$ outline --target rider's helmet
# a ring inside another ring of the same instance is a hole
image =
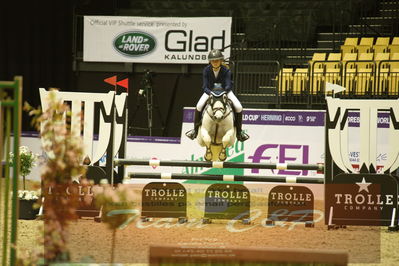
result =
[[[218,59],[222,60],[224,59],[224,55],[222,53],[219,49],[213,49],[209,52],[208,57],[208,61],[215,60],[220,60]]]

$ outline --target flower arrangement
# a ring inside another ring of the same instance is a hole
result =
[[[37,200],[39,199],[41,195],[40,190],[34,191],[22,190],[18,190],[18,198],[24,200]]]
[[[20,173],[23,177],[23,187],[24,191],[26,187],[25,181],[25,177],[30,174],[33,167],[36,166],[36,162],[38,158],[38,155],[29,150],[30,149],[26,146],[20,146],[19,150],[20,160]],[[14,157],[14,153],[10,151],[10,164],[12,165]]]
[[[72,184],[72,177],[79,175],[84,176],[86,172],[85,168],[81,163],[83,155],[83,143],[81,138],[77,138],[65,122],[65,116],[70,118],[72,115],[69,106],[57,97],[57,89],[51,89],[47,96],[47,107],[44,111],[40,108],[35,109],[27,103],[25,103],[24,110],[29,112],[32,117],[32,124],[37,130],[41,132],[42,143],[42,148],[47,156],[41,170],[41,180],[44,197],[43,206],[44,212],[43,216],[44,222],[44,240],[43,244],[45,248],[44,257],[46,264],[57,262],[65,262],[70,260],[68,246],[67,247],[68,226],[70,222],[78,218],[76,210],[79,204],[79,194],[71,190],[71,195],[66,194],[66,188]],[[48,193],[51,189],[52,193]]]

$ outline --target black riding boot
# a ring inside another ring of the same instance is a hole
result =
[[[242,112],[238,113],[235,113],[235,117],[236,135],[237,139],[242,142],[247,140],[249,137],[246,133],[242,131]]]
[[[193,140],[197,137],[198,133],[199,126],[201,125],[201,112],[196,109],[195,108],[194,121],[194,129],[191,130],[185,133],[187,137]]]

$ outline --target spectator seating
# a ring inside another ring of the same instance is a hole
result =
[[[356,37],[350,37],[346,38],[344,43],[340,48],[342,56],[343,56],[347,53],[353,53],[355,50],[358,44],[358,38]]]
[[[294,73],[293,76],[293,94],[296,95],[302,95],[307,91],[308,77],[308,72],[309,72],[308,68],[297,68]]]
[[[312,58],[313,59],[309,61],[309,69],[310,73],[313,73],[312,79],[310,79],[311,84],[313,84],[311,87],[311,93],[317,94],[316,93],[321,90],[322,84],[324,83],[322,79],[319,78],[323,76],[325,66],[324,63],[326,59],[327,55],[326,53],[314,53]]]
[[[281,95],[287,95],[292,93],[293,72],[293,68],[282,68],[280,71],[278,81],[280,82],[278,82],[280,90],[279,90]]]
[[[388,51],[390,52],[391,56],[392,57],[394,53],[399,53],[399,37],[394,37],[390,45],[388,45]]]
[[[395,53],[399,53],[399,37],[394,37],[390,43],[390,37],[378,37],[374,39],[374,37],[362,37],[359,44],[358,41],[359,38],[355,37],[346,37],[344,44],[340,46],[340,50],[342,57],[347,53],[351,53],[355,52],[360,53],[368,53],[373,52],[374,54],[379,53],[386,52],[390,52],[391,54]]]
[[[374,63],[373,59],[374,55],[373,53],[360,53],[362,54],[358,54],[358,59],[355,63],[356,69],[355,81],[356,83],[355,90],[354,94],[359,95],[364,95],[367,93],[371,92],[373,85],[372,83],[374,74]]]
[[[389,94],[396,95],[398,94],[399,86],[399,53],[395,53],[393,54],[392,54],[390,59],[389,66],[390,71],[389,72]]]
[[[377,95],[386,94],[388,93],[389,84],[388,83],[389,68],[389,64],[388,62],[390,58],[390,54],[387,52],[383,52],[385,53],[379,53],[375,54],[374,60],[376,64],[375,67],[376,67],[375,72],[376,78],[375,76],[376,88],[376,93]]]
[[[371,52],[372,48],[374,44],[374,38],[372,37],[362,37],[360,41],[359,45],[356,46],[356,50],[359,54],[363,53],[367,53]]]
[[[342,56],[341,53],[335,53],[331,52],[333,53],[329,53],[327,61],[325,64],[325,81],[331,83],[336,84],[340,84],[341,80],[341,64],[342,64],[341,60]]]
[[[383,97],[395,96],[399,94],[399,37],[380,37],[374,38],[370,37],[360,38],[360,43],[357,45],[357,38],[348,38],[342,46],[340,52],[322,53],[314,53],[311,60],[308,63],[308,68],[284,68],[280,71],[279,78],[281,82],[279,91],[281,95],[325,95],[325,82],[332,83],[344,86],[347,90],[340,94],[346,96]]]
[[[389,46],[390,38],[388,37],[378,37],[375,44],[373,46],[373,51],[375,55],[378,53],[383,53],[387,51]]]

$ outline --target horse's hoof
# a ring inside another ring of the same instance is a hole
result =
[[[226,154],[227,153],[222,153],[222,151],[219,155],[219,160],[221,161],[225,161],[227,157]]]
[[[211,161],[212,159],[212,153],[210,152],[206,152],[205,156],[204,157],[206,161]]]

